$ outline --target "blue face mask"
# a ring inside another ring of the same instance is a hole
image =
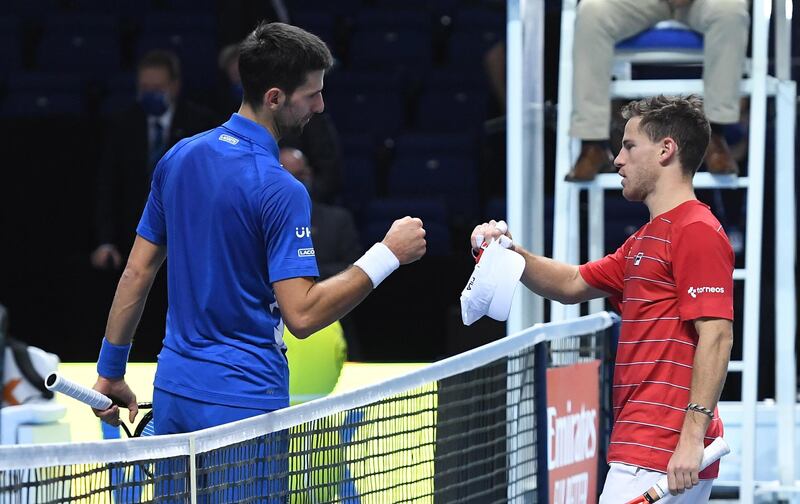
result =
[[[230,91],[232,98],[236,101],[241,102],[243,98],[243,87],[241,83],[232,83],[230,87]]]
[[[161,92],[148,91],[140,93],[139,101],[146,114],[150,116],[160,116],[164,114],[170,105],[166,94]]]

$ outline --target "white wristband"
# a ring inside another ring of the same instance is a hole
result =
[[[370,279],[374,289],[387,277],[400,266],[399,260],[387,246],[382,243],[376,243],[360,258],[353,264],[365,272]]]

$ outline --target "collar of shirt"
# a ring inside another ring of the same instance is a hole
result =
[[[279,156],[278,144],[267,129],[259,124],[235,112],[229,120],[221,126],[229,130],[238,136],[246,138],[261,146],[276,158],[277,160]]]

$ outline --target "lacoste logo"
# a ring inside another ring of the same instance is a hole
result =
[[[302,249],[298,249],[298,253],[297,251],[299,257],[306,257],[315,256],[315,249],[313,248],[304,248]]]
[[[713,293],[724,294],[725,292],[724,287],[718,287],[705,286],[701,287],[690,287],[687,292],[693,298],[697,298],[697,295],[707,293]]]
[[[227,134],[221,134],[218,139],[222,141],[226,142],[232,145],[235,145],[239,143],[239,139]]]

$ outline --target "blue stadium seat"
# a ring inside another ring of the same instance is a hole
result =
[[[703,35],[692,30],[677,28],[651,28],[643,31],[616,44],[616,51],[665,50],[678,50],[701,51],[703,47]]]
[[[297,6],[295,9],[327,11],[332,16],[337,16],[342,15],[346,16],[356,14],[363,6],[363,2],[360,0],[339,0],[335,1],[327,0],[302,0],[302,6]]]
[[[366,207],[366,214],[373,220],[386,220],[390,222],[401,217],[408,215],[421,218],[426,224],[430,222],[436,222],[442,224],[448,224],[448,216],[447,205],[444,199],[440,197],[419,198],[399,197],[392,197],[388,198],[381,198],[372,200]]]
[[[346,207],[354,212],[358,218],[370,200],[374,198],[377,192],[376,175],[375,163],[368,157],[349,157],[344,160],[342,182],[342,204]]]
[[[292,14],[291,18],[292,24],[302,28],[318,36],[330,47],[334,47],[335,37],[336,18],[329,13],[324,11],[303,10]]]
[[[100,111],[102,115],[110,115],[125,110],[133,105],[136,100],[136,95],[125,92],[110,92],[103,100],[100,107]]]
[[[8,118],[29,117],[38,117],[82,114],[84,109],[83,95],[78,93],[66,93],[62,92],[40,93],[29,91],[8,93],[0,108],[0,116]]]
[[[9,92],[16,93],[32,92],[37,93],[70,93],[79,94],[84,92],[86,80],[81,74],[75,73],[71,74],[50,72],[17,72],[9,77],[7,84]]]
[[[206,13],[176,12],[149,12],[144,20],[144,33],[161,33],[165,32],[178,35],[199,34],[213,35],[216,31],[216,20],[214,16]]]
[[[369,133],[348,133],[340,136],[340,141],[344,158],[357,157],[370,157],[374,155],[377,147],[375,137]]]
[[[496,220],[507,220],[507,202],[505,198],[501,197],[493,197],[488,200],[485,206],[483,214],[479,220],[486,222],[493,219]]]
[[[6,75],[19,68],[21,60],[20,25],[19,21],[16,17],[8,16],[4,16],[0,18],[0,76]]]
[[[432,24],[431,15],[423,10],[411,10],[408,8],[397,9],[379,8],[364,8],[356,15],[355,22],[356,29],[373,30],[405,30],[430,31]]]
[[[43,24],[43,36],[36,54],[36,66],[43,71],[70,72],[78,72],[98,76],[104,76],[119,69],[121,60],[119,20],[116,15],[92,13],[59,13],[48,15]]]
[[[336,69],[325,76],[325,88],[322,95],[333,92],[357,93],[362,92],[387,92],[400,94],[403,90],[404,83],[402,75],[378,71],[365,71]]]
[[[135,71],[122,71],[124,72],[119,72],[108,77],[106,81],[106,87],[109,93],[120,93],[125,92],[130,94],[131,96],[135,96],[136,92],[136,83],[137,77]]]
[[[166,10],[178,12],[191,13],[206,12],[213,13],[217,5],[216,0],[148,0],[146,4],[149,10]],[[125,3],[126,0],[116,0]]]
[[[392,70],[404,70],[413,69],[417,72],[422,71],[430,67],[432,63],[432,44],[430,32],[410,29],[382,30],[363,29],[358,31],[354,34],[350,43],[349,64],[351,69]]]
[[[401,157],[447,154],[468,155],[476,154],[476,147],[477,143],[474,134],[462,133],[410,132],[397,136],[394,145],[396,156]]]
[[[60,12],[56,14],[50,14],[44,19],[43,30],[45,35],[56,33],[71,35],[82,35],[95,34],[99,32],[108,33],[119,33],[119,19],[115,14],[97,13],[82,13]]]
[[[40,17],[43,12],[50,12],[56,9],[57,5],[57,0],[5,0],[0,3],[0,14],[5,15],[11,14],[26,17]]]
[[[446,14],[456,12],[459,6],[459,0],[374,0],[374,7],[386,9],[409,9],[417,11],[426,11],[434,15]]]
[[[411,156],[396,159],[390,169],[388,180],[388,194],[393,197],[402,196],[441,196],[447,201],[450,216],[457,219],[469,219],[476,215],[478,207],[477,170],[475,161],[471,157],[461,156],[439,156],[435,157]]]
[[[456,29],[452,34],[448,43],[447,58],[447,63],[448,67],[460,68],[474,72],[483,72],[483,58],[486,51],[495,44],[504,39],[504,33],[501,31],[486,29],[482,30],[474,29],[465,30],[461,29]]]
[[[105,0],[101,1],[93,0],[69,0],[68,7],[70,11],[83,14],[116,14],[121,15],[134,14],[138,14],[149,8],[140,0]]]
[[[106,115],[126,109],[135,102],[137,93],[136,84],[136,76],[135,72],[120,72],[110,76],[106,82],[106,95],[100,106],[100,110],[102,114]]]
[[[450,230],[448,226],[437,222],[432,221],[423,223],[426,233],[425,237],[427,246],[426,257],[446,257],[452,255],[452,244]],[[379,219],[374,220],[369,220],[360,230],[361,241],[364,248],[368,248],[373,244],[382,240],[394,219],[389,220]]]
[[[445,90],[432,89],[427,91],[420,97],[416,124],[419,129],[429,131],[459,131],[466,132],[478,130],[487,116],[488,95],[480,90],[461,89]]]
[[[82,34],[65,31],[55,31],[46,33],[39,46],[37,53],[37,69],[60,72],[78,72],[99,77],[118,71],[120,67],[120,47],[117,33],[104,31],[92,32],[88,31]]]
[[[459,9],[455,14],[453,21],[454,29],[461,31],[490,31],[504,33],[507,21],[505,11],[500,9],[493,9],[477,7],[467,7]]]
[[[325,95],[326,108],[330,114],[338,130],[344,133],[357,133],[370,132],[376,135],[391,135],[399,131],[405,122],[405,109],[402,97],[392,93],[382,92],[361,92],[353,94],[349,93],[332,92]]]
[[[434,221],[426,222],[424,220],[423,225],[426,232],[425,238],[426,240],[426,257],[447,257],[452,255],[452,240],[449,225]]]
[[[480,90],[489,94],[490,90],[485,72],[476,72],[474,68],[470,69],[457,67],[450,67],[446,68],[437,68],[430,71],[427,75],[425,81],[425,85],[426,89],[459,89]]]

